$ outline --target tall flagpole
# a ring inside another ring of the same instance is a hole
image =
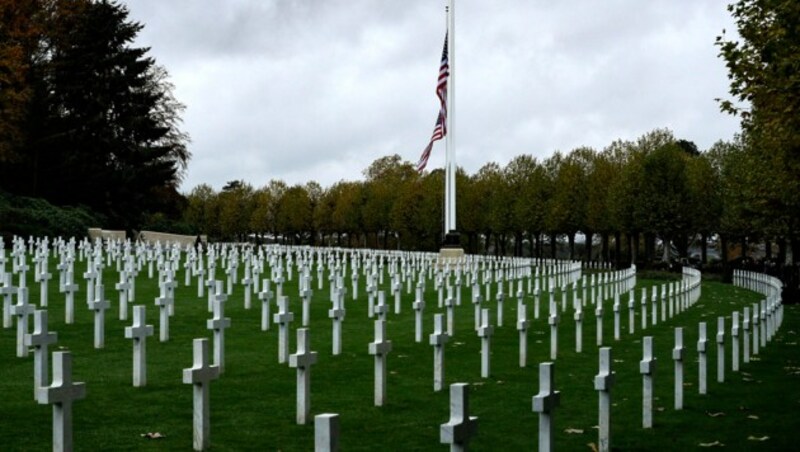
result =
[[[456,231],[456,167],[455,144],[455,55],[454,4],[455,0],[447,0],[447,8],[448,52],[449,76],[446,101],[447,105],[446,128],[447,132],[446,137],[445,193],[445,230],[446,244],[455,245],[447,242],[447,234]]]

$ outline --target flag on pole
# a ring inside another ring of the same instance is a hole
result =
[[[440,109],[430,141],[424,150],[417,164],[417,170],[420,172],[424,171],[431,153],[434,142],[443,138],[446,134],[446,125],[447,109],[446,105],[447,93],[447,82],[449,77],[448,46],[447,36],[446,34],[442,55],[436,93],[440,101]]]

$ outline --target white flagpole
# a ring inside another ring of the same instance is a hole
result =
[[[445,235],[456,229],[456,168],[455,145],[455,42],[454,19],[454,0],[448,0],[447,8],[448,52],[449,76],[447,89],[446,144],[445,187]]]

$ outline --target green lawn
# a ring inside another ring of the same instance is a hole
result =
[[[760,299],[761,295],[717,282],[703,282],[701,301],[680,315],[641,332],[638,306],[635,335],[627,335],[627,308],[622,310],[623,338],[614,342],[611,300],[605,301],[605,345],[611,345],[617,381],[613,388],[612,444],[621,450],[670,450],[699,448],[700,443],[722,442],[727,450],[790,450],[796,448],[795,429],[800,427],[800,353],[797,346],[800,311],[794,306],[786,307],[783,327],[757,358],[737,373],[731,372],[729,342],[725,384],[716,383],[716,317],[724,314],[729,329],[731,312]],[[72,350],[75,381],[87,382],[87,398],[74,404],[74,441],[76,450],[190,449],[192,444],[192,390],[182,382],[182,369],[192,365],[192,338],[212,336],[206,327],[206,300],[197,298],[196,283],[183,287],[183,269],[178,274],[177,300],[168,343],[158,342],[157,286],[144,269],[138,276],[135,302],[146,305],[148,322],[157,330],[147,343],[147,387],[132,387],[132,343],[124,338],[123,329],[133,322],[117,320],[118,294],[112,289],[105,292],[112,305],[106,316],[106,348],[93,349],[93,316],[86,306],[83,290],[76,295],[76,324],[64,325],[64,296],[58,293],[56,271],[50,285],[49,326],[59,334],[56,348]],[[432,283],[428,284],[424,343],[414,342],[413,295],[403,294],[403,313],[388,315],[387,334],[394,344],[388,359],[388,401],[383,408],[373,407],[373,358],[367,352],[374,325],[366,315],[365,278],[360,278],[359,300],[346,300],[347,316],[343,326],[343,354],[331,355],[331,326],[326,273],[324,290],[313,293],[310,342],[320,358],[312,370],[312,415],[331,411],[340,414],[342,450],[447,450],[439,441],[439,425],[448,420],[448,391],[433,392],[433,353],[426,336],[431,332],[437,299]],[[301,427],[295,424],[295,370],[277,363],[277,326],[266,332],[260,330],[260,302],[254,295],[252,310],[244,310],[242,288],[238,286],[225,307],[233,326],[226,331],[226,372],[211,385],[211,443],[214,450],[313,450],[313,422]],[[455,335],[446,348],[446,383],[470,382],[471,413],[479,417],[479,431],[471,445],[472,450],[535,450],[537,442],[537,414],[531,411],[531,399],[538,391],[538,363],[549,360],[549,334],[543,298],[541,319],[533,320],[533,302],[528,298],[530,320],[528,367],[519,368],[515,299],[505,301],[505,326],[496,328],[492,343],[492,376],[486,380],[480,377],[480,342],[473,329],[473,307],[467,301],[472,290],[464,288],[462,305],[456,311]],[[592,383],[598,364],[593,306],[585,308],[583,353],[574,353],[574,323],[571,310],[561,317],[555,386],[561,391],[561,404],[555,415],[555,447],[564,450],[589,450],[589,443],[597,443],[597,396]],[[15,328],[0,330],[0,446],[4,450],[48,450],[51,446],[51,408],[33,401],[32,356],[22,359],[15,356]],[[655,380],[654,429],[641,429],[641,376],[638,371],[643,335],[653,335],[658,362]],[[686,347],[684,411],[673,411],[673,327],[683,326]],[[699,321],[708,321],[709,342],[708,395],[697,395],[696,340]],[[296,318],[290,336],[292,353],[301,317],[296,277],[284,286]],[[104,279],[109,289],[118,278],[117,272],[106,268]],[[30,276],[30,301],[39,301],[38,287]],[[165,438],[151,441],[140,436],[148,432],[160,432]],[[637,288],[654,285],[662,280],[640,280]],[[490,302],[492,322],[496,321],[496,302]],[[390,278],[385,278],[381,289],[389,291]],[[76,263],[76,274],[84,271],[85,263]]]

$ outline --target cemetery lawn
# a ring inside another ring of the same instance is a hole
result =
[[[773,340],[737,372],[731,372],[730,314],[761,299],[759,294],[714,281],[703,281],[700,302],[665,322],[641,331],[640,288],[665,282],[661,280],[638,280],[635,334],[628,334],[627,294],[621,297],[621,339],[614,341],[612,299],[604,302],[604,344],[611,347],[616,380],[612,390],[612,446],[621,450],[682,450],[723,443],[725,450],[795,450],[800,426],[800,306],[786,306],[784,321]],[[64,324],[64,295],[58,292],[58,276],[52,260],[49,296],[49,327],[59,335],[51,350],[70,350],[73,355],[73,380],[86,383],[87,397],[73,404],[75,450],[190,450],[192,442],[192,388],[182,382],[182,370],[192,365],[192,339],[213,336],[206,328],[207,298],[198,298],[196,278],[185,288],[182,268],[177,274],[175,315],[170,320],[170,341],[158,342],[157,279],[148,279],[146,266],[137,277],[134,304],[144,304],[155,334],[147,339],[147,387],[132,387],[132,341],[124,338],[124,327],[132,324],[132,312],[126,321],[118,321],[117,271],[105,268],[106,297],[113,307],[106,312],[105,349],[93,349],[93,315],[86,306],[85,281],[75,276],[82,289],[75,295],[75,324]],[[341,450],[447,450],[439,441],[439,426],[449,419],[449,391],[433,392],[433,352],[428,340],[438,308],[432,281],[427,285],[423,343],[414,342],[413,296],[403,288],[402,314],[388,314],[387,335],[394,347],[388,356],[387,403],[382,408],[373,407],[373,357],[366,352],[373,337],[373,321],[367,317],[365,279],[359,278],[359,300],[352,300],[349,275],[341,356],[332,356],[327,272],[323,291],[312,281],[311,348],[320,355],[311,372],[311,416],[327,412],[340,413]],[[313,451],[313,420],[303,427],[295,424],[296,371],[277,361],[278,328],[273,323],[267,332],[260,330],[261,302],[254,294],[250,311],[243,308],[243,287],[237,284],[224,312],[232,321],[226,333],[225,372],[211,384],[211,448],[222,451],[252,450]],[[446,347],[446,383],[469,382],[471,414],[479,418],[478,434],[470,444],[472,450],[537,450],[538,414],[531,412],[531,399],[538,391],[538,363],[549,361],[550,337],[544,296],[540,316],[535,320],[531,295],[526,298],[531,325],[528,337],[528,366],[520,369],[515,297],[504,302],[504,326],[498,327],[496,301],[486,302],[496,334],[492,337],[491,378],[480,378],[480,341],[475,333],[470,288],[462,288],[462,305],[456,308],[455,334]],[[556,450],[588,450],[597,440],[597,395],[592,382],[598,370],[594,306],[584,307],[583,353],[575,353],[575,325],[570,308],[560,317],[555,379],[562,400],[554,416]],[[34,402],[32,378],[33,357],[16,358],[16,329],[0,329],[0,448],[5,451],[51,449],[51,407]],[[656,362],[654,429],[641,429],[642,378],[639,372],[643,335],[654,335]],[[675,326],[684,326],[684,410],[674,411],[672,351]],[[708,395],[698,395],[696,347],[699,321],[708,321]],[[716,316],[726,316],[726,382],[717,383]],[[295,315],[290,334],[290,353],[294,353],[301,312],[296,275],[283,286]],[[39,303],[39,286],[29,274],[30,303]],[[388,276],[379,289],[387,291],[387,304],[394,308]],[[145,439],[146,433],[161,433],[162,439]],[[86,263],[75,262],[78,275]],[[277,312],[273,298],[271,314]]]

